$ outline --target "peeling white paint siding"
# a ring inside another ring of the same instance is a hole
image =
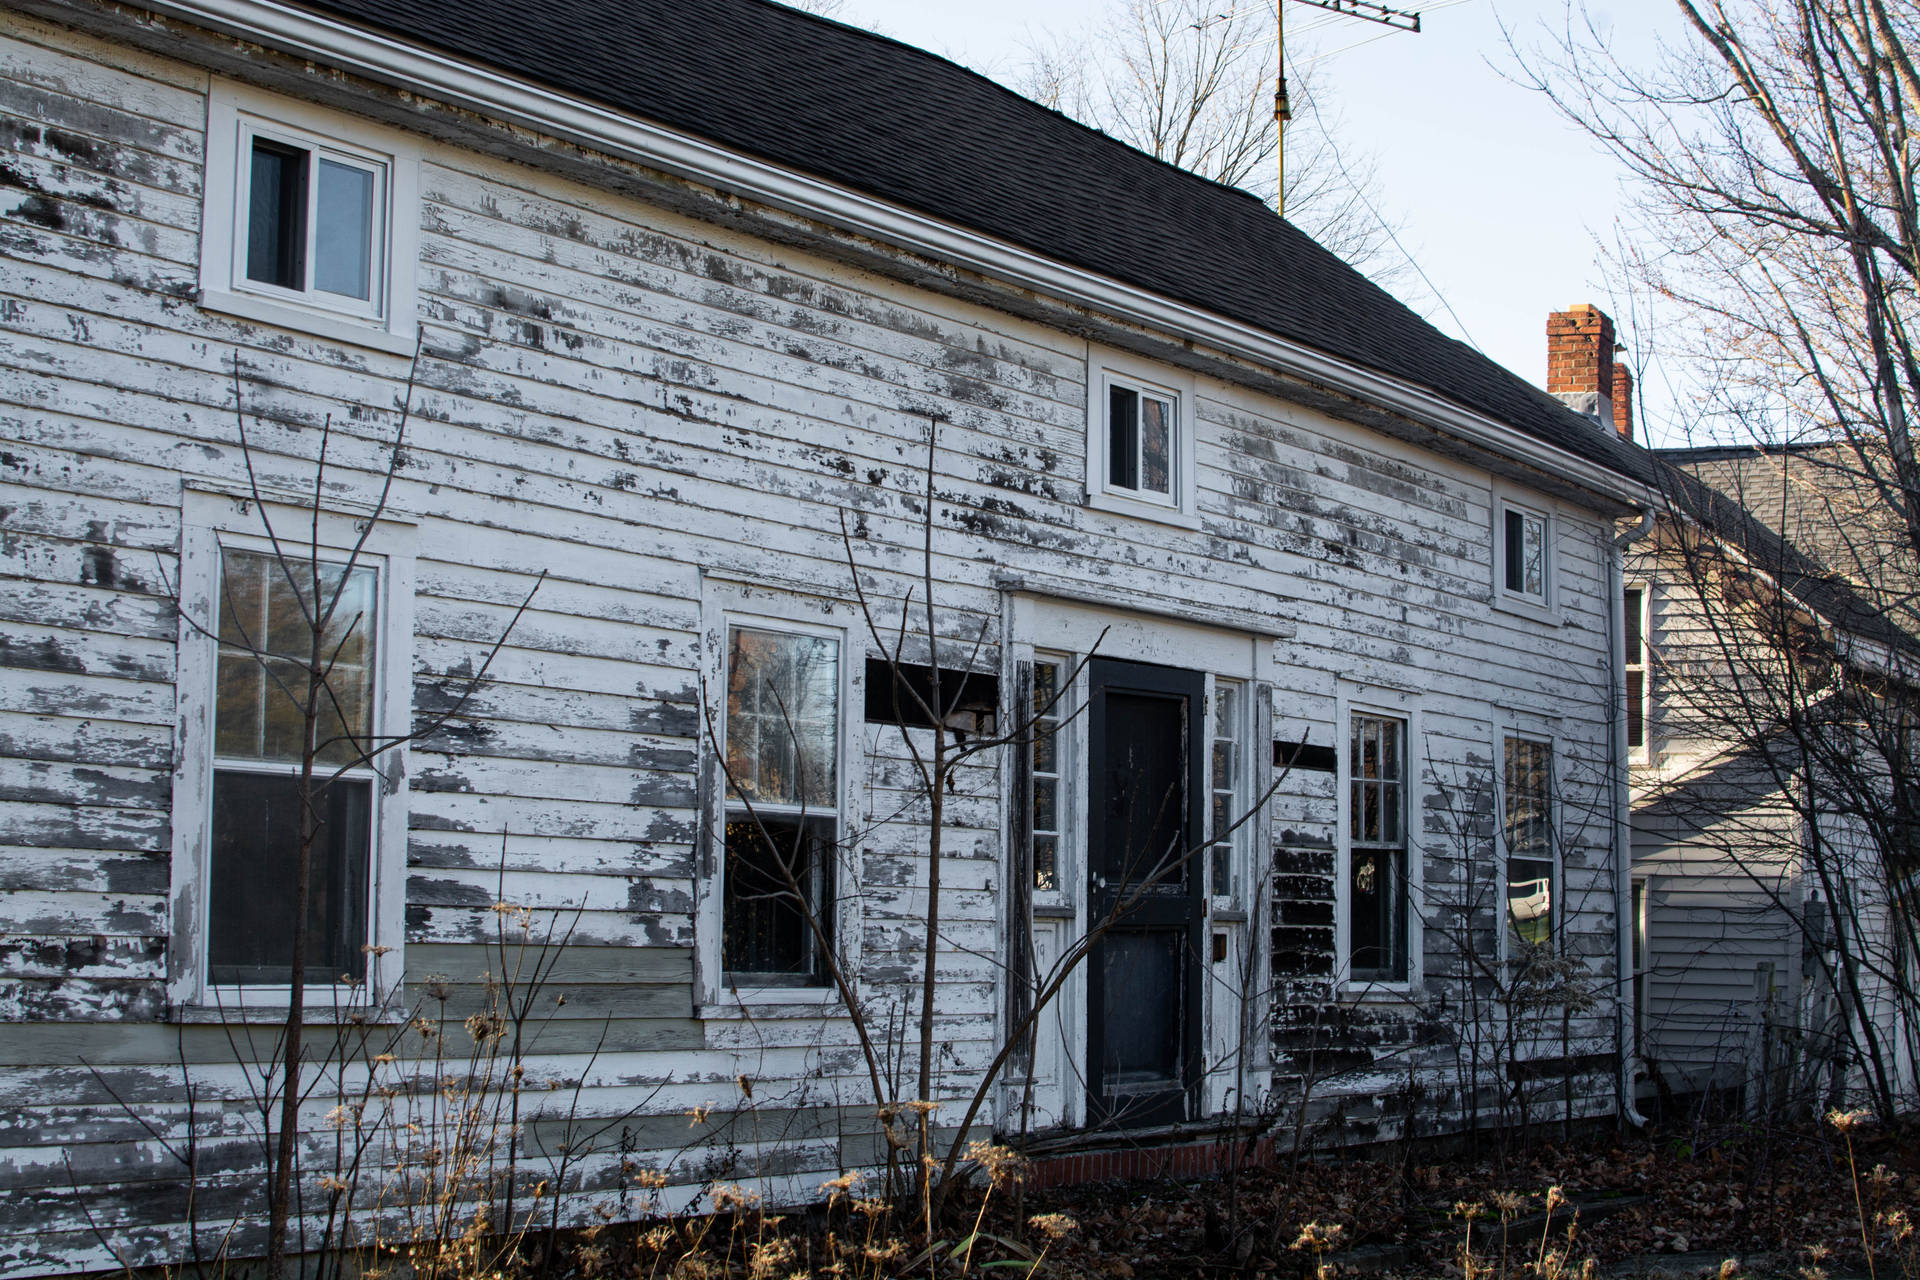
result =
[[[579,913],[567,1011],[536,1050],[540,1071],[581,1082],[587,1113],[644,1109],[640,1155],[660,1163],[689,1147],[684,1107],[739,1111],[738,1075],[756,1081],[758,1137],[718,1130],[674,1169],[690,1180],[729,1142],[742,1154],[725,1176],[783,1178],[802,1191],[879,1150],[848,1022],[818,1008],[695,1011],[701,571],[851,601],[842,512],[868,595],[895,603],[919,580],[926,423],[939,419],[932,573],[946,642],[1002,645],[1001,576],[1057,583],[1144,613],[1211,607],[1271,619],[1279,635],[1274,735],[1331,746],[1337,681],[1407,690],[1419,699],[1427,738],[1414,752],[1432,786],[1489,765],[1496,726],[1514,712],[1553,720],[1575,806],[1606,807],[1605,520],[1557,505],[1557,623],[1493,610],[1489,474],[1217,379],[1197,380],[1198,530],[1106,514],[1085,506],[1088,358],[1085,338],[478,152],[423,142],[417,271],[424,353],[392,509],[418,526],[413,699],[423,717],[450,704],[543,570],[548,576],[460,719],[410,750],[405,959],[410,978],[437,972],[471,995],[495,933],[494,901]],[[194,67],[11,12],[0,19],[0,331],[0,1020],[0,1208],[0,1273],[115,1265],[86,1228],[82,1200],[147,1263],[183,1248],[182,1201],[153,1189],[171,1175],[160,1138],[183,1130],[180,1057],[190,1062],[209,1136],[202,1215],[242,1212],[255,1192],[243,1080],[219,1028],[166,1023],[171,841],[172,793],[181,480],[244,485],[233,364],[261,482],[282,490],[309,487],[322,423],[330,420],[329,497],[364,504],[378,488],[408,361],[211,314],[195,305],[207,74]],[[999,762],[983,758],[950,801],[939,996],[942,1093],[965,1095],[994,1051],[1005,858]],[[868,729],[862,818],[899,814],[863,842],[860,909],[867,997],[878,1009],[914,1001],[925,868],[908,758],[895,731]],[[1570,936],[1605,965],[1614,929],[1606,823],[1592,822],[1566,853]],[[1334,840],[1331,777],[1303,772],[1273,802],[1275,843],[1310,856]],[[1306,954],[1331,946],[1331,863],[1287,870],[1289,904],[1325,906],[1271,922]],[[1407,1033],[1439,1016],[1429,992],[1354,1015]],[[1301,972],[1281,988],[1289,1000],[1332,1002],[1326,973]],[[1405,1085],[1405,1063],[1383,1063],[1344,1086],[1360,1093]],[[600,1157],[578,1186],[607,1187],[619,1170]],[[1575,1039],[1598,1043],[1611,1013],[1583,1018]],[[1429,930],[1430,977],[1447,970]]]

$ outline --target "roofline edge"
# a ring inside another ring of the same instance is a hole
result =
[[[1385,408],[1508,459],[1558,476],[1601,497],[1638,509],[1657,502],[1656,493],[1632,479],[1458,404],[1426,388],[1327,355],[1259,329],[844,187],[760,160],[680,132],[398,39],[274,0],[136,0],[139,7],[412,91],[425,91],[459,106],[765,203],[1141,325],[1203,341],[1227,353]]]

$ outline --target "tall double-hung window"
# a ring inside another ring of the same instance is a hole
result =
[[[176,911],[169,996],[176,1005],[270,1003],[283,998],[292,980],[299,897],[306,898],[304,986],[341,994],[367,983],[376,996],[397,976],[402,927],[406,829],[404,749],[411,716],[412,527],[383,519],[368,529],[358,520],[191,491],[184,497],[180,577],[179,749],[174,782],[174,872],[176,884],[197,886]],[[278,548],[261,533],[263,505],[283,536]],[[309,833],[304,773],[310,774],[313,800]],[[289,539],[296,526],[303,536],[319,531],[318,545]]]
[[[842,647],[840,637],[743,623],[728,626],[725,666],[725,805],[721,960],[730,980],[746,979],[754,985],[821,985],[828,981],[826,955],[834,940],[834,854],[840,838]]]
[[[1506,856],[1506,890],[1508,922],[1514,941],[1529,946],[1545,946],[1552,942],[1557,922],[1557,883],[1552,804],[1552,747],[1548,741],[1511,734],[1504,737],[1503,766],[1503,834]]]
[[[1348,933],[1351,975],[1357,980],[1405,981],[1409,974],[1408,943],[1407,722],[1399,718],[1356,712],[1351,716],[1348,749]]]

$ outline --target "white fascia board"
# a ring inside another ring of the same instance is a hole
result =
[[[1382,407],[1514,461],[1563,478],[1599,495],[1639,509],[1658,503],[1657,495],[1639,483],[1409,382],[1360,367],[1258,329],[848,189],[556,91],[343,22],[269,0],[143,0],[143,7],[296,56],[393,85],[776,207],[1126,321],[1203,342],[1224,352]]]

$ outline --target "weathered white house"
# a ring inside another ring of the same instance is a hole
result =
[[[1123,897],[1143,850],[1188,850],[1091,947],[975,1119],[1006,1134],[1150,1128],[1181,1139],[1233,1111],[1355,1138],[1616,1107],[1625,861],[1616,520],[1651,501],[1642,453],[1430,327],[1246,195],[1174,170],[932,55],[759,0],[137,0],[8,0],[0,10],[0,575],[0,1146],[0,1270],[19,1275],[259,1247],[261,1076],[289,998],[299,817],[285,685],[304,647],[292,559],[348,601],[326,643],[335,755],[310,890],[308,1041],[343,1061],[308,1108],[303,1177],[325,1172],[364,1072],[448,1051],[529,928],[548,964],[524,1065],[561,1108],[525,1120],[524,1148],[579,1216],[597,1202],[628,1213],[632,1170],[661,1170],[679,1203],[718,1179],[794,1196],[884,1155],[875,1102],[914,1097],[932,830],[912,759],[933,737],[902,711],[884,656],[903,634],[907,681],[966,676],[975,735],[1043,716],[1039,731],[971,757],[944,796],[934,1007],[939,1123],[956,1125],[1041,977]],[[367,761],[339,746],[419,735]],[[406,1021],[459,1011],[431,1043]]]

